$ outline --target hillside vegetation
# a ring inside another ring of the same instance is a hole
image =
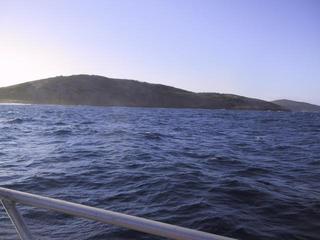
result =
[[[280,100],[277,100],[272,102],[283,107],[284,108],[288,109],[291,111],[308,112],[320,112],[320,106],[304,102],[300,102],[284,99]]]
[[[8,87],[0,88],[0,102],[16,102],[38,104],[84,105],[107,106],[147,107],[178,108],[194,108],[217,109],[236,109],[259,110],[285,110],[284,108],[274,103],[235,95],[214,93],[197,93],[159,84],[153,84],[131,80],[116,79],[92,75],[74,75],[72,76],[61,76],[19,84]]]

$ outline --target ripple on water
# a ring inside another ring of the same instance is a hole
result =
[[[303,114],[208,110],[81,107],[43,106],[0,106],[0,178],[2,186],[113,210],[241,239],[319,239],[320,233],[320,191],[320,166],[319,130],[320,114]],[[157,239],[144,234],[45,211],[20,206],[31,229],[39,239],[64,239],[94,240],[105,239]],[[4,240],[16,240],[15,236],[0,211],[0,238]]]

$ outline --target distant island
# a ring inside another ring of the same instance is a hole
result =
[[[320,106],[308,103],[303,102],[299,102],[285,99],[280,99],[282,100],[276,100],[272,102],[287,109],[291,111],[304,112],[320,112]]]
[[[209,93],[197,93],[159,84],[153,84],[132,80],[116,79],[93,75],[74,75],[70,76],[61,76],[19,84],[7,87],[0,88],[0,102],[13,103],[48,104],[71,105],[117,106],[136,107],[182,108],[224,109],[247,110],[259,110],[286,111],[287,107],[280,104],[231,94]]]

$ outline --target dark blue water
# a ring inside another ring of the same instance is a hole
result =
[[[71,201],[143,217],[241,239],[320,239],[320,113],[294,113],[243,111],[172,109],[36,106],[9,106],[1,105],[0,110],[0,178],[1,186]],[[34,235],[41,239],[157,239],[149,235],[42,210],[19,206]],[[0,239],[17,239],[15,232],[5,213],[0,209]]]

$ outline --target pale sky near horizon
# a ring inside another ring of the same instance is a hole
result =
[[[0,87],[23,82],[61,75],[84,74],[92,74],[118,78],[124,78],[169,85],[193,91],[231,93],[268,100],[283,98],[320,104],[320,1],[316,0],[100,0],[54,0],[30,0],[26,1],[8,0],[0,0]]]

